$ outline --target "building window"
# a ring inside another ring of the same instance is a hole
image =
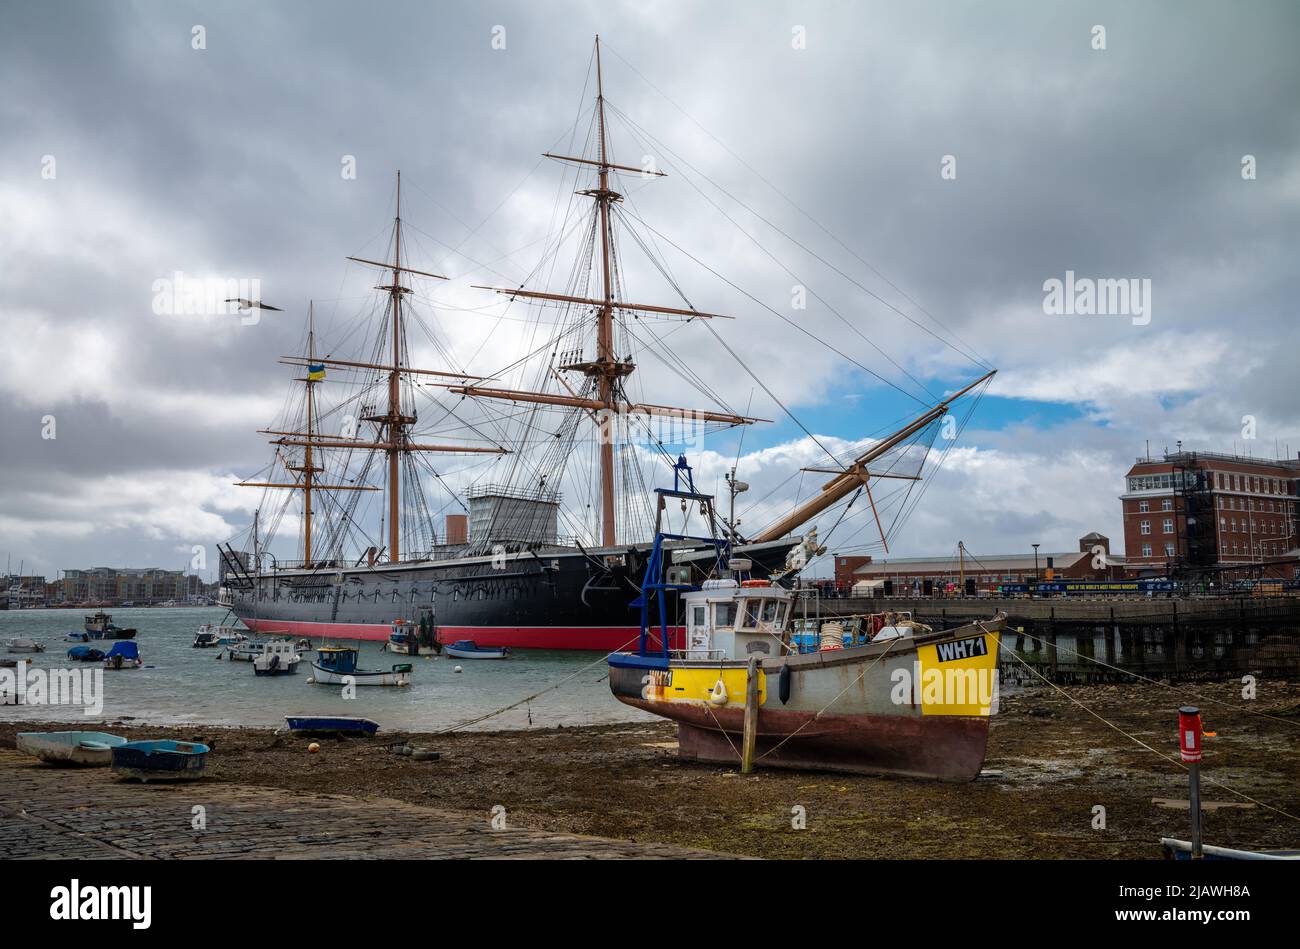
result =
[[[1142,556],[1145,558],[1150,558],[1152,555],[1152,546],[1149,544],[1144,544],[1142,547]]]
[[[1165,546],[1165,553],[1166,557],[1172,558],[1175,554],[1175,549],[1173,544],[1167,543]]]
[[[1174,523],[1172,518],[1166,518],[1163,522],[1163,532],[1167,534],[1174,532]]]
[[[1148,535],[1151,533],[1150,526],[1150,522],[1147,520],[1142,520],[1140,523],[1140,533],[1143,535]]]
[[[1162,511],[1173,511],[1173,503],[1172,499],[1164,499],[1162,502]]]
[[[1145,513],[1149,512],[1149,502],[1144,500],[1139,502],[1139,513]]]

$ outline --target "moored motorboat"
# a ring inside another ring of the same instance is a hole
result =
[[[449,657],[464,659],[503,659],[510,657],[510,649],[506,647],[481,647],[471,640],[461,640],[443,647],[445,652]]]
[[[297,652],[295,643],[286,640],[269,642],[263,652],[252,660],[254,674],[258,676],[266,676],[287,675],[296,673],[301,659]]]
[[[227,658],[231,661],[244,661],[251,662],[264,653],[268,645],[268,641],[247,639],[241,641],[230,643],[226,651]]]
[[[0,668],[16,668],[18,665],[32,662],[29,658],[23,657],[24,658],[8,659],[0,659]]]
[[[111,670],[139,669],[144,663],[139,655],[138,646],[134,641],[116,641],[103,658],[104,668]]]
[[[379,723],[364,718],[329,716],[285,716],[287,728],[294,734],[307,735],[354,734],[372,736],[380,729]]]
[[[6,643],[6,648],[9,653],[39,653],[45,651],[45,646],[40,642],[34,639],[20,637],[9,639]]]
[[[190,780],[202,777],[210,747],[200,743],[168,740],[128,741],[112,748],[112,771],[119,776],[144,782]]]
[[[84,644],[71,647],[67,652],[67,659],[74,661],[96,662],[101,661],[105,658],[106,654],[103,650]]]
[[[125,628],[115,625],[110,614],[101,611],[94,614],[85,616],[84,621],[85,636],[89,639],[106,639],[121,640],[134,638],[137,632],[136,628]]]
[[[106,766],[110,764],[112,749],[126,743],[126,738],[105,733],[90,731],[57,731],[53,732],[23,732],[16,735],[17,751],[34,756],[47,763],[89,766]]]
[[[220,646],[219,638],[217,633],[206,627],[201,627],[196,634],[192,644],[192,648],[215,648]]]
[[[357,667],[358,649],[349,647],[321,647],[317,652],[317,658],[311,663],[313,671],[313,682],[323,684],[354,684],[358,686],[406,686],[410,684],[412,667],[409,663],[395,664],[388,670],[362,670]]]

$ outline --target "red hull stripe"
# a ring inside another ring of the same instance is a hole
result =
[[[636,648],[639,637],[639,627],[627,626],[559,627],[438,626],[437,631],[439,642],[446,644],[461,640],[473,640],[478,646],[569,650],[611,651]],[[299,636],[385,642],[390,634],[390,626],[381,624],[354,624],[254,619],[246,617],[242,622],[252,630],[264,634],[282,633]],[[684,627],[670,627],[670,646],[681,649],[684,638]],[[651,630],[651,646],[658,647],[657,630]]]

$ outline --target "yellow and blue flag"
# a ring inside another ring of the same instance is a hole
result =
[[[316,365],[309,364],[307,378],[312,381],[318,381],[323,380],[326,376],[326,370],[324,364]]]

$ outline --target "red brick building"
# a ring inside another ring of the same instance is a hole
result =
[[[1093,531],[1079,539],[1078,550],[1062,552],[1039,551],[1036,558],[1033,550],[1016,554],[978,555],[966,551],[939,558],[889,558],[877,561],[870,556],[835,555],[836,588],[847,595],[858,582],[890,580],[894,590],[902,594],[925,592],[926,587],[944,589],[951,585],[960,586],[962,580],[974,580],[977,590],[987,590],[1005,582],[1023,583],[1038,578],[1044,580],[1051,578],[1059,580],[1099,580],[1123,578],[1123,558],[1110,554],[1110,539]]]
[[[1122,500],[1126,561],[1131,576],[1164,576],[1174,572],[1222,573],[1237,567],[1292,580],[1300,563],[1297,547],[1297,493],[1300,488],[1300,460],[1269,460],[1214,453],[1181,451],[1164,454],[1160,460],[1138,459],[1127,475]]]

